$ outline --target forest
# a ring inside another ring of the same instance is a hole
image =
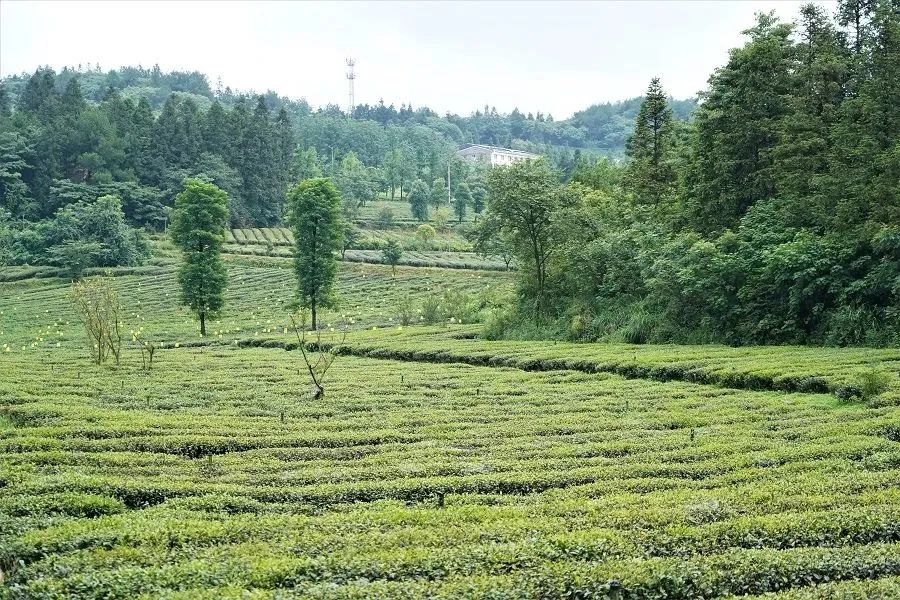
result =
[[[489,218],[482,221],[486,241],[506,231],[522,268],[520,308],[494,324],[495,335],[528,328],[522,316],[533,316],[534,336],[544,327],[578,339],[618,338],[637,343],[652,341],[860,345],[897,345],[900,341],[900,11],[896,2],[842,2],[835,20],[814,4],[803,7],[796,27],[761,13],[744,46],[731,51],[728,62],[714,73],[690,124],[676,122],[658,80],[651,82],[628,145],[628,162],[621,167],[603,162],[575,173],[573,184],[564,186],[548,164],[517,165],[493,172],[488,182]]]
[[[286,191],[296,182],[325,174],[341,192],[346,220],[374,198],[408,199],[417,218],[426,219],[428,203],[446,196],[447,172],[456,209],[487,210],[477,229],[464,231],[485,255],[513,254],[519,271],[519,304],[492,319],[489,329],[495,336],[656,341],[751,343],[895,344],[900,342],[900,64],[897,2],[846,0],[834,17],[816,6],[805,6],[794,25],[763,13],[722,67],[712,74],[698,101],[673,101],[656,78],[642,98],[591,107],[562,122],[545,115],[500,114],[488,107],[467,117],[441,116],[426,108],[359,105],[350,116],[334,105],[317,109],[270,93],[253,97],[210,85],[204,74],[128,68],[105,72],[96,67],[38,71],[4,80],[0,92],[0,259],[7,264],[57,264],[77,273],[82,268],[141,264],[150,254],[145,231],[163,231],[171,217],[172,202],[187,177],[198,177],[226,191],[232,227],[281,225]],[[497,144],[540,152],[546,160],[486,172],[461,163],[452,151],[470,142]],[[526,206],[532,222],[516,222]]]

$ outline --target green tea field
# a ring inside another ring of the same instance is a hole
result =
[[[313,401],[294,338],[285,330],[293,280],[288,259],[230,257],[227,311],[204,339],[190,314],[178,307],[174,271],[163,263],[155,273],[114,276],[126,311],[126,329],[163,343],[151,372],[142,371],[139,351],[127,346],[120,365],[92,365],[67,298],[69,284],[49,277],[0,284],[0,599],[121,598],[748,598],[897,598],[900,593],[900,349],[624,345],[485,341],[459,311],[476,316],[512,287],[507,273],[405,267],[394,277],[386,266],[341,263],[338,287],[341,304],[327,319],[350,315],[354,329],[342,343],[323,397]],[[441,307],[440,322],[423,327],[419,311],[430,297]],[[875,370],[887,379],[887,389],[865,391],[866,376]]]
[[[473,251],[472,244],[452,230],[435,232],[434,237],[426,241],[418,238],[415,229],[359,229],[359,239],[342,254],[342,261],[378,264],[384,263],[382,250],[391,240],[399,243],[404,250],[398,264],[408,266],[417,266],[483,270],[509,270],[511,266],[498,257],[485,257]],[[235,255],[262,256],[286,258],[293,256],[293,235],[288,228],[245,228],[229,230],[226,236],[225,252]]]

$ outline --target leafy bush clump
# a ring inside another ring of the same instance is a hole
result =
[[[866,401],[888,390],[890,383],[890,376],[886,373],[873,368],[857,375],[857,384],[861,393],[861,397]]]

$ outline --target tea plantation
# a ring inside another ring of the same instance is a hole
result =
[[[338,288],[343,303],[327,319],[352,318],[355,332],[326,342],[342,345],[322,398],[313,401],[284,307],[294,291],[288,259],[230,257],[228,307],[211,334],[202,339],[190,314],[179,308],[172,265],[113,278],[127,312],[126,329],[162,344],[151,372],[144,372],[137,349],[126,347],[120,365],[92,366],[67,298],[68,284],[52,277],[0,284],[0,598],[632,598],[900,598],[900,350],[651,346],[485,341],[467,321],[511,290],[506,272],[400,267],[395,278],[385,266],[342,263]],[[437,325],[421,326],[423,306],[436,313]],[[865,387],[873,372],[887,383],[877,390]]]

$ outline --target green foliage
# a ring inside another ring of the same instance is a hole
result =
[[[435,228],[427,224],[421,224],[416,230],[416,240],[424,247],[429,247],[436,234]]]
[[[489,204],[488,217],[484,222],[484,235],[507,235],[514,255],[523,274],[523,287],[534,300],[530,310],[537,322],[549,311],[548,298],[548,272],[549,260],[561,233],[553,225],[554,218],[568,202],[567,193],[558,183],[558,177],[544,160],[520,162],[503,168],[494,169],[488,176]]]
[[[394,213],[391,207],[385,207],[382,208],[379,212],[377,221],[377,225],[382,229],[389,229],[393,226],[394,222]]]
[[[453,199],[453,209],[459,223],[462,223],[466,215],[467,208],[472,204],[472,194],[467,183],[463,182],[458,186]]]
[[[361,232],[356,226],[349,222],[345,221],[343,225],[343,234],[341,248],[341,258],[343,259],[347,250],[355,248],[360,240]]]
[[[576,159],[568,188],[569,199],[543,220],[544,242],[527,244],[495,235],[502,223],[492,188],[491,207],[475,235],[479,251],[497,253],[497,243],[516,256],[522,295],[513,327],[537,336],[539,329],[523,323],[542,304],[550,320],[542,334],[640,342],[723,342],[731,344],[798,343],[890,346],[900,344],[900,272],[896,225],[900,216],[900,171],[894,168],[900,128],[896,106],[900,76],[900,19],[889,1],[844,6],[836,24],[816,6],[803,7],[796,32],[770,14],[759,15],[745,45],[731,52],[728,63],[713,74],[691,126],[678,125],[656,80],[644,100],[629,148],[630,162],[623,169],[606,161]],[[529,203],[524,190],[509,194],[508,208],[533,217],[532,206],[553,206],[554,192],[547,185]],[[516,167],[491,173],[493,181]]]
[[[343,250],[344,223],[341,218],[341,194],[328,178],[316,178],[300,182],[288,193],[288,221],[292,229],[295,242],[294,262],[298,283],[298,294],[301,307],[310,309],[312,329],[318,329],[317,309],[331,307],[335,301],[333,289],[337,269],[336,254]]]
[[[96,264],[98,258],[103,251],[103,244],[96,241],[69,240],[48,248],[47,255],[50,263],[61,266],[67,276],[74,280],[79,280],[86,269]]]
[[[176,197],[173,221],[170,231],[171,239],[182,250],[183,262],[177,276],[181,287],[181,302],[196,312],[200,319],[200,335],[206,335],[206,318],[216,318],[224,306],[224,291],[227,281],[227,273],[221,257],[221,252],[228,215],[228,198],[226,193],[213,184],[197,179],[187,179],[184,183],[184,190]]]
[[[442,177],[438,177],[433,180],[430,196],[430,200],[433,207],[437,210],[446,205],[449,199],[447,187],[445,179]]]
[[[659,79],[655,77],[651,81],[638,114],[633,135],[629,139],[627,145],[627,153],[629,160],[625,175],[625,183],[628,190],[634,193],[639,202],[657,205],[670,194],[675,182],[676,174],[673,162],[675,137],[672,110],[668,103],[668,98],[661,86]]]
[[[382,251],[383,258],[385,263],[391,266],[392,273],[396,275],[396,267],[403,255],[403,249],[399,242],[393,239],[390,239]]]
[[[428,205],[430,198],[430,191],[424,181],[417,179],[412,184],[410,188],[408,197],[412,214],[415,219],[419,221],[428,221]]]
[[[150,254],[147,238],[143,233],[126,225],[121,200],[116,196],[107,195],[97,198],[81,199],[58,210],[53,218],[35,224],[10,222],[5,227],[7,262],[11,264],[21,264],[34,263],[61,267],[69,277],[77,280],[85,269],[96,267],[136,266],[144,263]]]
[[[890,389],[891,376],[885,372],[874,368],[860,373],[857,379],[857,384],[860,390],[863,400],[869,400]]]
[[[691,228],[707,233],[716,233],[735,226],[741,217],[758,200],[771,197],[775,191],[774,162],[773,150],[778,139],[782,120],[790,111],[786,100],[791,95],[791,26],[780,22],[771,14],[758,14],[756,25],[745,32],[751,39],[744,47],[732,50],[728,63],[716,72],[695,115],[697,136],[691,166],[686,176],[687,186],[685,202]],[[734,93],[735,86],[741,86],[745,93]]]
[[[303,181],[307,179],[312,179],[320,177],[323,175],[315,148],[309,148],[305,150],[299,148],[295,151],[294,158],[294,163],[291,173],[296,181]]]

